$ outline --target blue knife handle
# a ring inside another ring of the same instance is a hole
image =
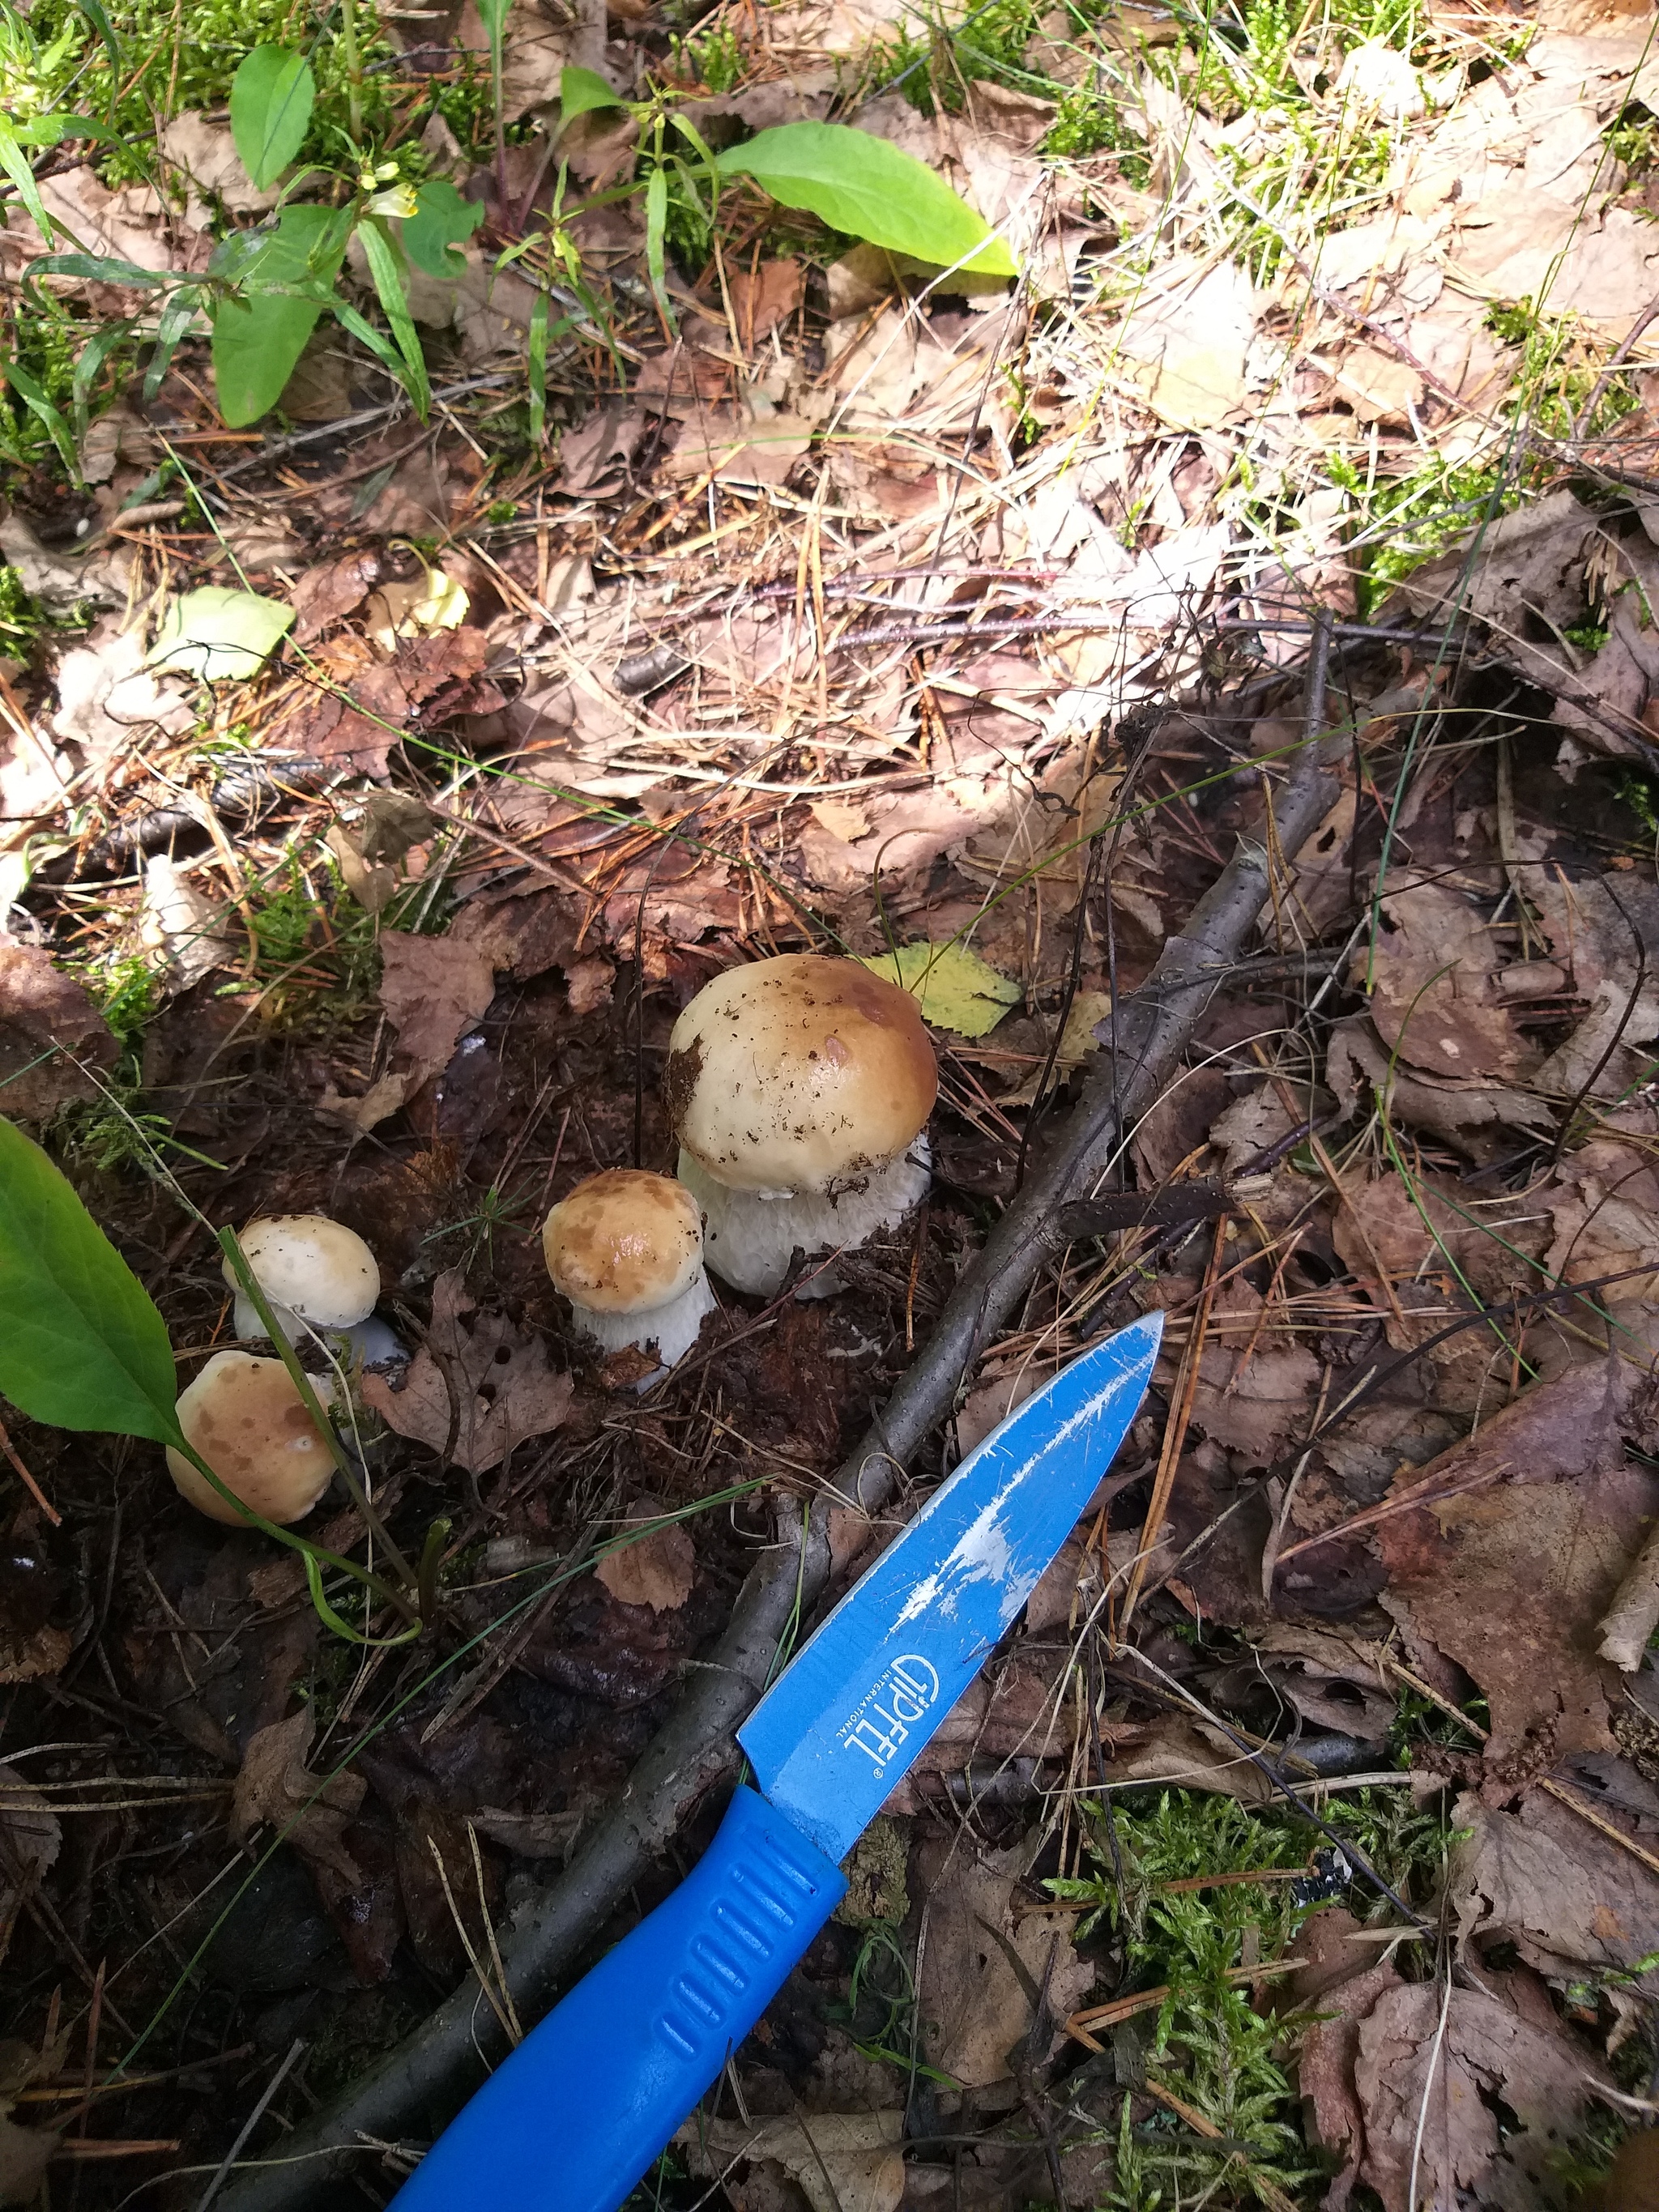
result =
[[[429,2151],[393,2201],[396,2212],[615,2212],[761,2015],[848,1888],[840,1870],[754,1790],[739,1787],[710,1848],[681,1885],[570,1991],[478,2092]]]

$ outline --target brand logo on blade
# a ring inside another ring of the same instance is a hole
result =
[[[933,1709],[939,1696],[940,1685],[937,1669],[923,1656],[908,1653],[889,1664],[837,1735],[842,1747],[871,1759],[874,1775],[879,1778],[908,1740],[912,1728]]]

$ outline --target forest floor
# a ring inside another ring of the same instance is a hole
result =
[[[1659,59],[1650,10],[1380,0],[1187,7],[999,0],[947,22],[901,0],[511,4],[492,75],[489,8],[1,4],[0,1110],[46,1146],[162,1313],[183,1382],[234,1334],[214,1230],[322,1211],[368,1240],[409,1366],[355,1393],[376,1527],[337,1487],[302,1530],[356,1563],[425,1553],[419,1637],[351,1583],[188,1506],[155,1445],[5,1413],[0,1492],[0,2202],[84,2212],[384,2204],[478,2073],[693,1863],[738,1769],[728,1729],[685,1734],[735,1601],[807,1528],[796,1614],[821,1612],[975,1442],[1062,1364],[1152,1308],[1166,1331],[1147,1407],[1057,1565],[854,1854],[849,1897],[636,2201],[757,2212],[1233,2206],[1591,2208],[1659,2202],[1627,2148],[1659,2114]],[[693,1353],[647,1389],[576,1334],[542,1256],[545,1212],[598,1168],[676,1164],[659,1082],[676,1014],[720,970],[797,949],[862,957],[916,993],[939,1056],[932,1196],[813,1300],[722,1295]],[[451,276],[408,269],[401,325],[358,241],[273,417],[230,428],[197,295],[276,201],[237,158],[226,101],[246,54],[306,45],[318,88],[304,158],[384,187],[454,183]],[[797,119],[848,122],[915,155],[996,228],[1017,278],[933,274],[714,174],[702,157]],[[1105,1065],[1126,1107],[1058,1216],[1028,1201]],[[1249,930],[1195,990],[1169,983],[1200,900],[1255,866]],[[957,1326],[1000,1219],[1030,1261],[998,1327]],[[933,1396],[868,1502],[859,1443],[902,1389]],[[1152,1096],[1135,1092],[1150,1006],[1180,1048]],[[425,2050],[419,2093],[364,2092],[380,2062]],[[631,101],[562,120],[578,70]]]

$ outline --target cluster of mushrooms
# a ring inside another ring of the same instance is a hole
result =
[[[621,1169],[592,1175],[550,1212],[543,1232],[546,1266],[580,1332],[608,1352],[632,1346],[655,1355],[641,1388],[685,1356],[715,1302],[705,1267],[737,1291],[769,1298],[782,1290],[795,1255],[852,1251],[909,1214],[928,1191],[931,1165],[925,1130],[937,1093],[937,1061],[915,997],[851,959],[789,954],[722,972],[690,1001],[672,1031],[663,1093],[679,1152],[676,1177]],[[286,1523],[307,1514],[329,1483],[332,1459],[281,1360],[232,1349],[214,1355],[178,1401],[184,1433],[231,1490],[265,1518]],[[380,1275],[371,1250],[352,1231],[318,1215],[255,1222],[240,1239],[250,1267],[285,1333],[317,1335],[368,1364],[398,1354],[395,1340],[374,1316]],[[174,1482],[191,1503],[226,1522],[240,1516],[178,1453],[168,1451]],[[239,1338],[264,1334],[257,1310],[238,1294],[234,1318]],[[797,1295],[824,1295],[839,1286],[831,1265],[808,1276]]]

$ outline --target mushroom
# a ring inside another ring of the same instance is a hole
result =
[[[672,1029],[663,1085],[669,1118],[680,1145],[678,1176],[699,1201],[709,1267],[738,1290],[774,1296],[785,1280],[794,1250],[854,1249],[912,1211],[930,1188],[930,1156],[924,1130],[937,1093],[937,1061],[915,997],[851,959],[788,954],[728,970],[713,979],[687,1006]],[[830,1271],[803,1286],[803,1295],[824,1295],[841,1286]]]
[[[717,1305],[703,1268],[702,1227],[696,1201],[679,1182],[665,1176],[634,1170],[611,1170],[591,1176],[550,1210],[544,1226],[543,1241],[548,1271],[556,1288],[570,1301],[576,1328],[609,1352],[655,1345],[662,1365],[673,1365],[696,1342],[702,1316]]]
[[[383,1325],[368,1321],[380,1292],[380,1270],[372,1251],[360,1236],[321,1214],[296,1214],[257,1220],[240,1233],[240,1241],[248,1265],[271,1305],[275,1318],[293,1342],[312,1331],[347,1336],[367,1362],[399,1355],[400,1348]],[[241,1292],[228,1257],[222,1263],[225,1281],[235,1293],[234,1328],[240,1339],[261,1339],[267,1334],[255,1306]]]
[[[313,1421],[283,1361],[228,1349],[211,1357],[176,1401],[179,1421],[185,1438],[227,1486],[262,1517],[282,1524],[297,1521],[311,1510],[327,1486],[335,1466],[330,1448]],[[167,1462],[177,1489],[192,1505],[220,1522],[243,1526],[242,1518],[176,1448],[167,1447]]]

